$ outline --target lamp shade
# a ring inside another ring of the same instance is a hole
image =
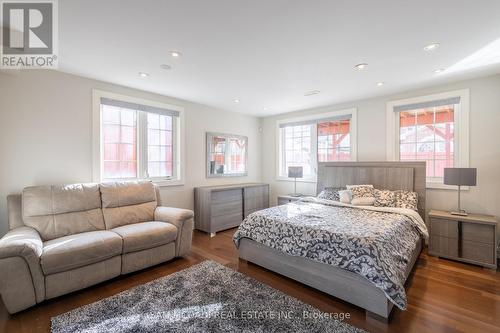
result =
[[[303,176],[303,167],[301,166],[292,166],[288,167],[288,177],[291,178],[302,178]]]
[[[476,168],[444,168],[444,184],[448,185],[471,186],[476,186]]]

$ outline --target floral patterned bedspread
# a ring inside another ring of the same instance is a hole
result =
[[[406,309],[407,301],[404,286],[406,269],[419,239],[428,237],[427,229],[424,222],[417,212],[409,209],[381,207],[353,206],[338,202],[310,197],[292,203],[263,210],[250,214],[239,227],[233,239],[238,248],[241,238],[248,238],[292,256],[300,256],[348,270],[364,277],[384,292],[388,299],[401,309]]]

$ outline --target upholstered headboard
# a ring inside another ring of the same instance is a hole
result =
[[[426,180],[426,166],[425,162],[319,162],[318,167],[317,194],[326,187],[343,187],[347,185],[370,184],[379,189],[400,190],[406,190],[413,191],[418,193],[418,211],[425,221]]]

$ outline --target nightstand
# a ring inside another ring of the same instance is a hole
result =
[[[283,205],[292,202],[296,201],[306,196],[301,196],[282,195],[281,195],[279,195],[278,198],[278,205]]]
[[[431,210],[429,214],[430,224],[429,253],[431,255],[483,266],[489,268],[496,269],[497,265],[497,251],[496,247],[497,241],[497,221],[494,216],[474,214],[470,214],[467,216],[457,216],[444,211]]]

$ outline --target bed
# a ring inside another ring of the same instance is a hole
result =
[[[425,209],[425,162],[325,162],[318,165],[317,193],[327,187],[343,187],[347,185],[372,184],[378,189],[403,190],[418,192],[418,212],[403,209],[370,207],[357,207],[314,198],[305,198],[293,203],[256,212],[249,216],[241,225],[234,237],[240,260],[253,263],[327,293],[364,309],[368,316],[387,321],[394,306],[406,309],[406,297],[404,285],[414,266],[421,251],[426,233],[424,221]]]

